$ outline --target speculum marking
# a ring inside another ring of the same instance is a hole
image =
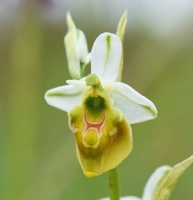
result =
[[[96,122],[90,122],[87,117],[86,112],[84,114],[84,122],[86,127],[85,128],[85,132],[84,130],[85,134],[89,129],[95,129],[99,135],[101,131],[101,129],[103,126],[105,122],[106,118],[106,114],[104,114],[102,119],[100,120],[102,121]]]

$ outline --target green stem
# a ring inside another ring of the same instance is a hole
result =
[[[118,171],[117,167],[108,171],[109,179],[110,195],[110,200],[119,200],[120,198],[120,191],[119,184]]]

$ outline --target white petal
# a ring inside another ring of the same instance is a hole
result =
[[[76,105],[80,103],[81,103],[82,94],[84,90],[85,89],[81,88],[71,85],[67,85],[65,86],[61,86],[47,91],[45,95],[45,98],[48,104],[64,111],[68,112]]]
[[[92,48],[91,55],[91,73],[93,73],[97,75],[101,81],[115,81],[118,75],[118,71],[121,57],[122,49],[122,45],[119,37],[113,34],[109,33],[104,33],[100,35],[99,35],[97,39],[96,39]]]
[[[112,97],[114,101],[114,105],[113,106],[118,108],[122,111],[129,122],[131,124],[132,124],[149,120],[155,118],[157,115],[157,110],[154,104],[149,100],[145,97],[140,94],[139,93],[129,86],[123,83],[119,82],[113,82],[111,83],[104,83],[104,87],[108,90],[111,90],[110,96]]]
[[[159,182],[163,177],[164,176],[170,171],[171,171],[171,167],[169,166],[164,166],[157,168],[153,174],[152,174],[148,180],[144,189],[143,196],[142,195],[142,200],[153,200],[152,197],[153,199],[153,194],[155,189],[159,183]]]
[[[86,86],[85,77],[79,80],[67,80],[66,83],[69,83],[67,84],[72,85],[86,89],[90,87]]]

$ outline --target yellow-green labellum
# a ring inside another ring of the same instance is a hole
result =
[[[98,175],[115,167],[123,160],[128,156],[132,149],[132,135],[130,126],[123,114],[118,108],[113,107],[112,101],[108,92],[104,90],[97,76],[91,73],[86,79],[87,86],[92,86],[83,93],[82,104],[76,105],[69,113],[69,124],[74,134],[76,142],[77,150],[77,156],[85,175],[90,178],[91,177]]]

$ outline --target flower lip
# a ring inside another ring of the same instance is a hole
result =
[[[91,178],[98,175],[96,174],[98,173],[92,172],[84,172],[84,173],[87,178]]]

